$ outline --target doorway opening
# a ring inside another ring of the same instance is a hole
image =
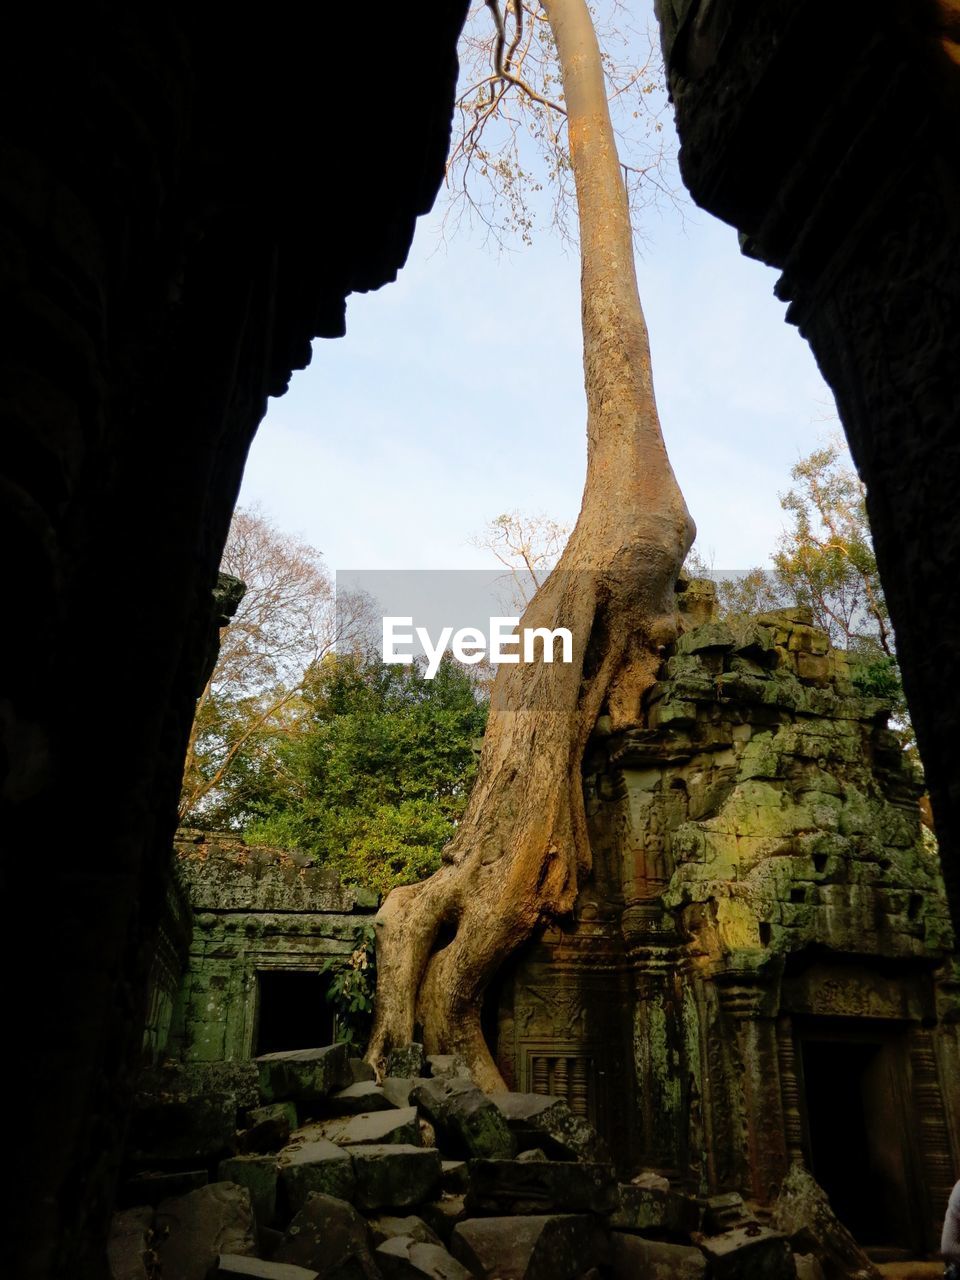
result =
[[[863,1247],[909,1249],[915,1244],[906,1171],[909,1137],[903,1117],[900,1044],[892,1033],[833,1028],[800,1036],[809,1151],[812,1173],[826,1192],[838,1217]]]
[[[255,1055],[276,1052],[320,1047],[333,1043],[335,1031],[333,1010],[327,999],[328,975],[315,972],[291,970],[266,970],[258,973],[258,1004]]]

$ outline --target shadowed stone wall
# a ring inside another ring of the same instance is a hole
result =
[[[864,481],[877,558],[896,634],[906,690],[928,779],[955,924],[960,926],[960,774],[953,764],[960,733],[960,593],[956,590],[960,557],[960,420],[956,386],[960,357],[960,7],[956,0],[766,0],[658,0],[658,13],[680,140],[682,178],[699,204],[739,229],[744,250],[782,271],[776,293],[790,305],[786,316],[808,341],[833,392],[857,468]]]
[[[103,1243],[146,1011],[147,976],[156,951],[186,738],[218,623],[217,570],[249,443],[267,404],[310,359],[311,339],[343,333],[345,296],[391,281],[405,260],[417,216],[430,208],[443,173],[456,75],[455,48],[466,0],[444,0],[420,23],[402,6],[382,6],[359,38],[354,7],[279,3],[254,14],[173,0],[158,7],[106,3],[90,6],[20,6],[6,16],[0,50],[0,415],[0,538],[7,549],[5,599],[15,602],[0,632],[0,795],[7,895],[18,909],[44,884],[44,959],[19,975],[7,1021],[31,1052],[10,1135],[19,1168],[6,1204],[13,1227],[5,1262],[17,1277],[104,1275]]]

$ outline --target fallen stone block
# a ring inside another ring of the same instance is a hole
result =
[[[296,1105],[290,1101],[279,1101],[250,1109],[247,1113],[246,1119],[249,1126],[255,1126],[268,1121],[279,1119],[286,1119],[291,1132],[298,1127],[298,1117]]]
[[[702,1201],[704,1231],[713,1234],[720,1234],[742,1224],[747,1215],[742,1196],[734,1191],[711,1196]]]
[[[594,1265],[603,1264],[607,1258],[607,1245],[594,1219],[581,1215],[551,1215],[522,1217],[495,1217],[467,1220],[457,1225],[452,1235],[451,1252],[480,1280],[573,1280]]]
[[[541,1162],[549,1159],[546,1153],[540,1148],[532,1148],[522,1152],[516,1157],[519,1162]]]
[[[353,1083],[357,1083],[367,1081],[376,1081],[376,1072],[373,1066],[363,1059],[355,1057],[350,1057],[348,1062]]]
[[[471,1273],[439,1244],[419,1242],[409,1237],[392,1237],[376,1249],[375,1258],[386,1280],[473,1280]]]
[[[322,1194],[312,1194],[291,1221],[283,1238],[274,1251],[273,1261],[301,1266],[318,1273],[322,1280],[379,1280],[379,1272],[373,1260],[367,1224],[353,1206],[341,1199]]]
[[[822,1266],[817,1257],[811,1254],[794,1254],[797,1280],[825,1280],[825,1274]]]
[[[847,1280],[880,1280],[880,1273],[861,1249],[847,1228],[836,1218],[825,1192],[806,1169],[798,1163],[793,1163],[785,1178],[771,1220],[771,1226],[787,1236],[795,1253],[812,1254],[820,1261],[829,1277],[843,1277]]]
[[[680,1234],[688,1234],[699,1229],[701,1214],[700,1206],[692,1199],[673,1191],[665,1179],[658,1179],[664,1186],[635,1182],[618,1184],[615,1190],[615,1208],[607,1220],[612,1229],[634,1231],[656,1231]]]
[[[312,1104],[353,1083],[345,1044],[337,1044],[319,1048],[267,1054],[254,1060],[258,1073],[260,1094],[265,1101],[286,1100]]]
[[[420,1145],[420,1129],[416,1107],[392,1108],[388,1110],[360,1114],[344,1119],[330,1120],[315,1126],[323,1137],[342,1146],[354,1146],[370,1144],[393,1144]]]
[[[394,1049],[387,1056],[385,1075],[389,1077],[419,1077],[424,1074],[425,1058],[423,1046],[417,1043],[412,1044]]]
[[[370,1211],[386,1208],[405,1208],[428,1201],[435,1195],[440,1183],[441,1171],[440,1155],[437,1150],[410,1145],[394,1144],[384,1145],[370,1144],[337,1149],[347,1152],[352,1159],[356,1183],[356,1202],[363,1210]]]
[[[786,1236],[757,1224],[748,1224],[716,1236],[705,1237],[700,1240],[700,1247],[708,1260],[711,1280],[795,1280],[796,1272],[792,1250]]]
[[[368,1224],[374,1244],[378,1245],[393,1237],[408,1237],[415,1241],[423,1243],[442,1244],[441,1240],[422,1218],[412,1215],[402,1216],[380,1215],[369,1220]]]
[[[381,1082],[381,1088],[385,1097],[396,1107],[406,1107],[411,1105],[411,1096],[413,1089],[421,1083],[419,1079],[411,1077],[403,1077],[385,1076]]]
[[[270,1227],[276,1219],[278,1183],[279,1175],[277,1157],[268,1155],[242,1155],[222,1161],[218,1168],[218,1181],[231,1182],[244,1187],[249,1191],[255,1217],[259,1226]]]
[[[107,1247],[108,1270],[111,1280],[151,1280],[156,1271],[156,1257],[153,1247],[153,1227],[155,1214],[152,1206],[147,1205],[127,1209],[114,1214],[111,1223]]]
[[[342,1115],[351,1115],[391,1109],[396,1105],[386,1095],[381,1087],[373,1081],[360,1081],[332,1095],[329,1101],[329,1108]]]
[[[291,1119],[288,1110],[293,1110],[295,1124],[297,1111],[292,1102],[279,1102],[270,1107],[257,1107],[256,1111],[265,1112],[273,1111],[274,1115],[266,1115],[241,1130],[234,1141],[238,1155],[266,1155],[283,1147],[291,1140]]]
[[[243,1256],[222,1254],[218,1260],[216,1275],[224,1280],[319,1280],[318,1272],[297,1266]]]
[[[303,1207],[310,1193],[319,1193],[339,1199],[350,1200],[354,1194],[355,1182],[353,1161],[343,1149],[326,1140],[322,1139],[286,1149],[281,1155],[279,1166],[280,1178],[288,1206],[294,1213]]]
[[[489,1095],[504,1116],[518,1143],[519,1148],[541,1147],[551,1157],[562,1160],[606,1161],[610,1158],[606,1145],[591,1125],[585,1120],[573,1114],[565,1100],[547,1095],[500,1092]]]
[[[451,1078],[440,1080],[430,1080],[418,1085],[411,1094],[412,1100],[421,1108],[436,1130],[440,1145],[452,1155],[497,1159],[510,1159],[516,1154],[516,1142],[501,1111],[487,1096],[468,1080]]]
[[[453,1054],[449,1055],[428,1055],[425,1060],[427,1072],[432,1079],[447,1079],[452,1078],[463,1079],[472,1082],[472,1077],[465,1061],[460,1055]]]
[[[469,1186],[466,1196],[467,1213],[521,1214],[578,1213],[608,1213],[614,1206],[613,1168],[607,1164],[579,1162],[499,1160],[474,1160],[469,1163]]]
[[[443,1192],[438,1198],[419,1207],[420,1214],[441,1241],[449,1246],[454,1228],[459,1223],[467,1218],[464,1194]]]
[[[249,1190],[229,1182],[215,1182],[179,1197],[162,1202],[156,1212],[155,1227],[158,1242],[156,1248],[161,1275],[179,1280],[206,1280],[221,1254],[252,1255],[256,1252],[256,1227]]]
[[[610,1237],[610,1260],[614,1280],[676,1280],[703,1280],[706,1274],[706,1259],[699,1249],[647,1239],[614,1231]]]

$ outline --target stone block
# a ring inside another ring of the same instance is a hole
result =
[[[221,1254],[218,1260],[215,1276],[224,1280],[321,1280],[316,1271],[293,1265],[239,1255]]]
[[[279,1119],[285,1119],[291,1132],[298,1127],[298,1117],[296,1105],[290,1101],[280,1101],[252,1108],[246,1114],[246,1121],[248,1126],[253,1127],[263,1123]]]
[[[343,1149],[324,1139],[285,1149],[280,1158],[280,1178],[288,1206],[295,1212],[302,1208],[310,1193],[321,1193],[331,1197],[348,1200],[352,1198],[355,1186],[353,1163]]]
[[[469,1164],[469,1188],[466,1195],[466,1208],[469,1213],[522,1214],[609,1212],[615,1205],[613,1168],[607,1164],[579,1162],[525,1162],[514,1160],[472,1160]]]
[[[368,1224],[374,1244],[378,1245],[394,1237],[405,1236],[419,1242],[438,1244],[442,1243],[441,1239],[423,1219],[414,1215],[401,1216],[389,1215],[379,1215],[370,1219]]]
[[[706,1275],[706,1259],[699,1249],[682,1245],[672,1244],[613,1231],[610,1237],[610,1251],[613,1280],[664,1280],[703,1280]]]
[[[180,1197],[162,1201],[156,1212],[155,1226],[158,1238],[157,1251],[161,1275],[179,1280],[206,1280],[221,1254],[253,1255],[256,1251],[256,1227],[250,1195],[246,1188],[227,1182],[215,1182]]]
[[[288,1144],[291,1132],[290,1120],[286,1114],[277,1114],[253,1124],[238,1133],[235,1138],[235,1146],[238,1154],[264,1154],[276,1152]]]
[[[260,1094],[265,1101],[288,1100],[300,1103],[312,1103],[323,1099],[352,1083],[352,1079],[347,1056],[347,1048],[343,1043],[325,1047],[268,1054],[254,1060],[258,1070]]]
[[[521,1149],[541,1146],[551,1157],[563,1160],[603,1161],[610,1158],[605,1143],[587,1121],[574,1115],[565,1100],[547,1095],[528,1093],[500,1092],[489,1095],[503,1114]]]
[[[795,1253],[812,1254],[821,1262],[829,1275],[841,1275],[852,1280],[880,1280],[880,1273],[857,1243],[849,1231],[836,1217],[825,1193],[809,1172],[800,1163],[794,1163],[784,1179],[771,1221],[772,1226],[786,1235]]]
[[[794,1254],[797,1280],[825,1280],[825,1273],[821,1264],[817,1257],[811,1254]]]
[[[792,1250],[787,1239],[783,1234],[755,1224],[748,1224],[716,1236],[702,1238],[699,1244],[709,1263],[711,1280],[795,1280],[796,1273]]]
[[[315,1193],[309,1197],[290,1223],[282,1240],[274,1251],[274,1260],[307,1268],[316,1272],[325,1280],[377,1280],[379,1273],[372,1257],[369,1231],[366,1223],[354,1207],[342,1199]]]
[[[385,1076],[381,1082],[381,1087],[384,1095],[395,1107],[405,1107],[410,1105],[411,1095],[414,1088],[419,1085],[420,1079],[413,1077],[403,1077]]]
[[[413,1043],[393,1050],[387,1056],[385,1075],[392,1077],[422,1077],[425,1069],[425,1056],[422,1044]]]
[[[464,1194],[442,1192],[439,1198],[420,1206],[419,1212],[430,1228],[449,1246],[453,1230],[456,1225],[467,1218]]]
[[[449,1055],[428,1055],[425,1060],[426,1068],[431,1078],[436,1079],[448,1079],[452,1078],[473,1081],[465,1060],[460,1055],[451,1054]]]
[[[276,1218],[278,1181],[279,1176],[277,1157],[268,1155],[242,1155],[222,1161],[218,1168],[218,1181],[231,1182],[244,1187],[249,1191],[255,1217],[259,1226],[271,1226]]]
[[[387,1097],[382,1088],[374,1081],[359,1081],[334,1094],[329,1101],[329,1108],[339,1114],[348,1115],[391,1109],[397,1105]]]
[[[353,1083],[376,1081],[376,1072],[372,1065],[367,1062],[362,1058],[352,1057],[347,1060],[349,1066]]]
[[[367,1212],[385,1208],[405,1208],[426,1202],[434,1196],[439,1186],[441,1173],[440,1155],[436,1149],[426,1149],[411,1145],[381,1145],[372,1144],[337,1149],[348,1153],[352,1159],[356,1183],[356,1203]]]
[[[107,1245],[107,1257],[110,1280],[150,1280],[155,1272],[153,1242],[154,1209],[148,1205],[123,1210],[113,1215]]]
[[[353,1146],[371,1144],[393,1144],[420,1145],[420,1132],[416,1106],[405,1108],[391,1108],[387,1110],[358,1114],[348,1118],[328,1121],[313,1127],[325,1138],[342,1146]]]
[[[658,1231],[685,1235],[700,1228],[701,1210],[695,1201],[671,1190],[665,1179],[658,1179],[664,1186],[638,1184],[634,1182],[627,1184],[618,1184],[615,1190],[615,1208],[607,1220],[612,1228],[629,1231]]]
[[[451,1252],[480,1280],[574,1280],[591,1267],[605,1263],[608,1255],[606,1242],[594,1219],[584,1215],[547,1215],[543,1216],[474,1218],[457,1224],[452,1235]]]
[[[397,1236],[387,1240],[376,1249],[375,1258],[385,1280],[473,1280],[471,1273],[446,1250],[442,1245],[417,1241],[410,1237]]]
[[[495,1159],[510,1159],[516,1152],[516,1141],[503,1114],[496,1104],[467,1079],[448,1078],[428,1081],[415,1087],[411,1096],[431,1122],[446,1153],[451,1155]]]

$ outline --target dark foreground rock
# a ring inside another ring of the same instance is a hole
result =
[[[450,1155],[508,1160],[516,1154],[516,1143],[503,1114],[491,1099],[468,1080],[451,1076],[447,1078],[427,1081],[414,1088],[410,1098],[423,1112],[434,1126],[439,1142]]]
[[[315,1103],[354,1083],[345,1044],[334,1044],[326,1047],[268,1054],[255,1059],[258,1074],[260,1094],[264,1101],[287,1100],[301,1103]]]
[[[108,1242],[108,1264],[111,1280],[151,1280],[156,1272],[156,1257],[153,1246],[154,1209],[148,1205],[125,1210],[114,1215]]]
[[[614,1177],[611,1165],[570,1162],[506,1160],[474,1160],[469,1163],[469,1187],[465,1197],[467,1214],[484,1214],[607,1213],[614,1207]]]
[[[354,1163],[343,1149],[326,1140],[322,1139],[289,1149],[281,1154],[279,1166],[281,1183],[288,1207],[294,1212],[300,1211],[311,1193],[319,1193],[345,1200],[352,1199],[355,1187]]]
[[[301,1266],[312,1270],[325,1280],[378,1280],[379,1273],[371,1254],[368,1225],[354,1207],[344,1200],[320,1194],[310,1195],[304,1206],[291,1221],[282,1240],[274,1251],[274,1261]]]
[[[515,1136],[520,1150],[537,1147],[543,1148],[548,1155],[561,1160],[605,1161],[610,1157],[604,1142],[588,1122],[574,1115],[565,1100],[544,1094],[501,1092],[490,1095],[490,1100],[497,1105]]]
[[[808,1171],[798,1163],[794,1163],[785,1178],[771,1220],[771,1225],[786,1235],[795,1253],[815,1256],[831,1280],[879,1280],[880,1273],[863,1252],[851,1234],[837,1219],[823,1190]]]
[[[317,1272],[297,1266],[236,1255],[220,1255],[216,1271],[216,1277],[226,1280],[320,1280]]]
[[[398,1236],[390,1239],[376,1249],[376,1260],[385,1280],[473,1280],[473,1275],[444,1248],[437,1244],[419,1241],[409,1237]]]
[[[251,1256],[257,1252],[256,1228],[250,1195],[246,1188],[227,1182],[216,1182],[181,1197],[163,1201],[156,1211],[157,1252],[161,1275],[179,1280],[206,1280],[221,1254]]]
[[[637,1236],[613,1231],[610,1237],[610,1260],[614,1280],[665,1280],[703,1280],[706,1275],[706,1259],[700,1250],[693,1247],[646,1239]]]
[[[752,1224],[714,1237],[707,1237],[700,1242],[700,1246],[707,1258],[711,1280],[794,1280],[796,1273],[792,1250],[785,1236],[777,1232]]]
[[[371,1145],[343,1148],[352,1158],[356,1184],[356,1203],[364,1210],[371,1211],[388,1208],[405,1208],[424,1203],[434,1195],[439,1187],[441,1175],[440,1153],[435,1149],[406,1145]]]
[[[554,1216],[496,1217],[469,1220],[459,1224],[453,1232],[451,1251],[479,1280],[574,1280],[590,1268],[607,1261],[607,1245],[595,1219],[585,1215],[552,1215]]]

